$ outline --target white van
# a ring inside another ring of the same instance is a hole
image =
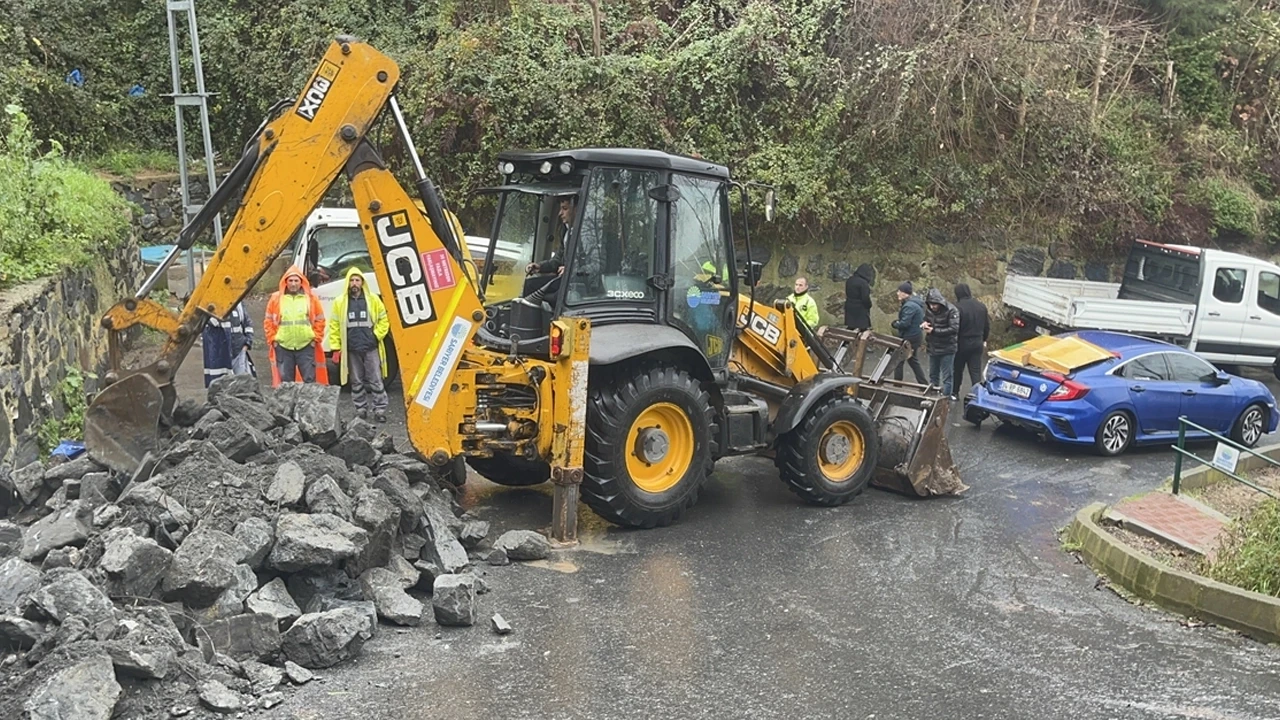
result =
[[[1256,258],[1219,250],[1137,241],[1132,248],[1121,284],[1009,275],[1006,281],[1002,302],[1014,310],[1013,325],[1047,333],[1079,329],[1114,330],[1163,339],[1184,346],[1216,364],[1271,367],[1280,379],[1280,266]]]

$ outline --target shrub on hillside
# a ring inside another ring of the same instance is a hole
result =
[[[113,191],[108,183],[65,159],[58,144],[52,143],[52,150],[42,154],[32,133],[30,120],[18,105],[8,105],[5,109],[9,129],[0,142],[0,286],[12,285],[50,274],[65,266],[81,262],[95,252],[115,246],[126,236],[128,222],[126,204]]]
[[[1258,505],[1250,516],[1235,522],[1230,526],[1215,559],[1208,565],[1206,574],[1213,579],[1248,590],[1270,595],[1280,596],[1280,502],[1267,500]]]

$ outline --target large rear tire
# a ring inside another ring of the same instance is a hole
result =
[[[469,457],[466,461],[477,473],[494,483],[506,486],[519,487],[537,485],[547,481],[550,475],[550,468],[548,463],[538,460],[532,460],[506,455],[495,455],[491,457]]]
[[[643,364],[625,366],[604,377],[593,376],[589,393],[582,498],[596,513],[613,524],[629,527],[648,528],[670,525],[695,503],[711,467],[712,412],[709,395],[689,373],[672,367]]]
[[[844,504],[864,491],[873,476],[879,454],[879,439],[873,419],[865,408],[851,396],[835,396],[824,401],[810,410],[801,425],[778,439],[778,450],[775,461],[782,479],[790,489],[812,505],[834,506]]]

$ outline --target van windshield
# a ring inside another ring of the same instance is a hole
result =
[[[1127,299],[1194,304],[1198,301],[1200,281],[1199,257],[1161,251],[1157,249],[1136,245],[1128,259],[1119,295],[1120,299]]]

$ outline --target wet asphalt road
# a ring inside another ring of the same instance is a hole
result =
[[[952,449],[970,490],[963,497],[920,501],[873,490],[841,509],[805,507],[782,485],[768,459],[722,460],[697,506],[674,528],[633,532],[609,529],[583,511],[585,543],[542,566],[480,567],[493,591],[481,597],[483,624],[469,629],[425,627],[403,630],[382,626],[358,663],[332,669],[265,716],[334,720],[464,718],[1280,718],[1280,653],[1220,628],[1189,628],[1158,610],[1131,605],[1098,583],[1094,574],[1061,549],[1057,533],[1077,509],[1093,501],[1112,501],[1156,486],[1173,471],[1168,449],[1141,450],[1109,461],[1043,443],[1016,432],[953,426]],[[549,490],[500,488],[472,476],[464,502],[495,528],[546,527],[550,513]],[[516,627],[507,638],[489,633],[486,619],[498,611]]]

